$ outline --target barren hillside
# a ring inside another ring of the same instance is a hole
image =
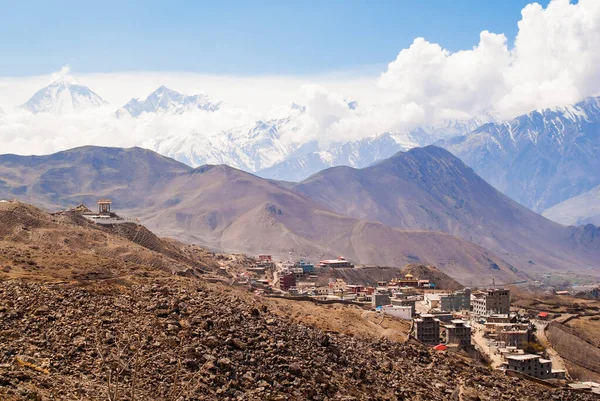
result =
[[[155,251],[129,240],[127,230],[104,229],[88,224],[70,213],[50,215],[38,209],[18,203],[0,205],[0,341],[0,399],[5,400],[176,400],[257,400],[394,399],[427,400],[435,399],[484,400],[593,399],[588,395],[540,386],[531,382],[507,377],[462,357],[438,353],[412,342],[404,342],[406,325],[378,320],[354,307],[338,306],[326,307],[258,297],[241,288],[207,282],[212,273],[181,277],[172,273],[191,266],[183,261],[189,257],[207,270],[222,263],[214,254],[189,252],[155,238],[146,233]],[[174,252],[172,258],[160,251]]]
[[[469,241],[444,233],[415,230],[398,230],[381,223],[375,223],[337,213],[282,184],[271,182],[226,166],[206,166],[192,170],[174,161],[142,149],[122,149],[87,147],[34,158],[0,155],[0,177],[14,177],[0,184],[0,197],[11,198],[15,196],[39,204],[73,206],[84,200],[92,207],[98,197],[112,198],[114,210],[125,216],[142,218],[144,225],[160,235],[198,244],[220,252],[268,253],[281,257],[319,259],[342,255],[356,263],[390,266],[400,266],[415,262],[435,265],[458,280],[465,281],[474,275],[506,282],[520,280],[523,276],[497,255]]]
[[[346,167],[331,168],[315,175],[297,185],[294,189],[338,213],[358,218],[381,222],[397,229],[439,231],[455,235],[488,249],[521,271],[537,272],[557,270],[585,271],[600,275],[600,234],[588,235],[585,228],[564,227],[530,211],[502,194],[488,184],[457,158],[441,148],[429,146],[400,153],[373,166],[359,170]]]

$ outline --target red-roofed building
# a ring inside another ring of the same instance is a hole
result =
[[[445,351],[447,348],[448,347],[443,344],[440,344],[433,347],[433,349],[437,351]]]
[[[538,318],[542,320],[546,320],[550,317],[549,316],[548,312],[541,312],[538,314]]]

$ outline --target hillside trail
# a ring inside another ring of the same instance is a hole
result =
[[[552,346],[545,333],[545,330],[547,326],[546,322],[536,321],[534,322],[536,329],[536,336],[541,345],[545,348],[552,362],[552,368],[555,369],[568,371],[563,359],[560,356],[557,351],[552,348]]]

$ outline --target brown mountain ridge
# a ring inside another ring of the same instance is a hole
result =
[[[518,248],[493,247],[506,237],[506,224],[491,216],[488,205],[507,204],[506,213],[521,213],[530,219],[511,218],[515,230],[543,238],[538,241],[522,239],[526,250],[535,249],[538,255],[560,241],[547,241],[546,220],[532,213],[528,215],[507,198],[489,190],[487,184],[469,171],[456,167],[460,162],[431,147],[408,152],[413,159],[404,165],[393,164],[386,170],[375,170],[374,175],[381,174],[380,182],[389,186],[379,195],[361,187],[361,180],[345,181],[345,173],[318,190],[313,182],[326,182],[318,178],[345,169],[336,168],[325,171],[290,189],[290,185],[269,181],[226,166],[206,166],[195,169],[138,147],[130,149],[83,147],[47,156],[27,157],[8,155],[0,156],[0,198],[18,197],[28,202],[55,209],[85,202],[92,205],[98,197],[111,197],[115,210],[126,216],[141,218],[146,226],[160,235],[201,244],[213,249],[232,252],[269,253],[283,257],[320,259],[343,255],[356,263],[402,266],[408,263],[422,263],[436,265],[446,273],[464,283],[476,277],[487,284],[493,276],[499,282],[521,281],[523,275],[517,271],[528,268],[530,258],[541,269],[557,269],[562,261],[571,258],[572,268],[590,267],[590,255],[597,254],[597,243],[593,241],[580,250],[577,236],[571,235],[572,251],[562,258],[531,258],[529,254],[518,255]],[[385,163],[362,170],[347,169],[367,183],[364,173],[384,167]],[[494,232],[501,228],[495,242],[480,240],[481,233]],[[401,192],[393,185],[403,176],[405,186]],[[448,203],[447,199],[458,199],[464,186],[463,202]],[[399,224],[394,206],[408,224]],[[410,202],[406,194],[423,199]],[[417,174],[421,169],[432,170],[431,174]],[[387,210],[388,215],[381,215],[377,210]],[[564,228],[556,224],[555,233]],[[477,220],[483,228],[475,229]],[[453,212],[462,205],[461,213]],[[433,172],[440,165],[447,167]],[[481,187],[473,191],[474,183]]]

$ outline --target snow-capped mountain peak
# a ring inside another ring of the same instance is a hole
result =
[[[108,104],[102,98],[90,89],[82,84],[69,74],[63,74],[50,84],[36,92],[21,108],[25,109],[33,113],[40,113],[44,112],[56,114],[66,114],[96,108]]]
[[[121,117],[127,115],[137,117],[143,113],[170,114],[182,114],[187,111],[200,110],[211,112],[218,110],[222,103],[213,101],[210,97],[204,94],[199,94],[188,96],[163,86],[161,86],[150,94],[145,100],[133,99],[117,111],[117,116]]]

